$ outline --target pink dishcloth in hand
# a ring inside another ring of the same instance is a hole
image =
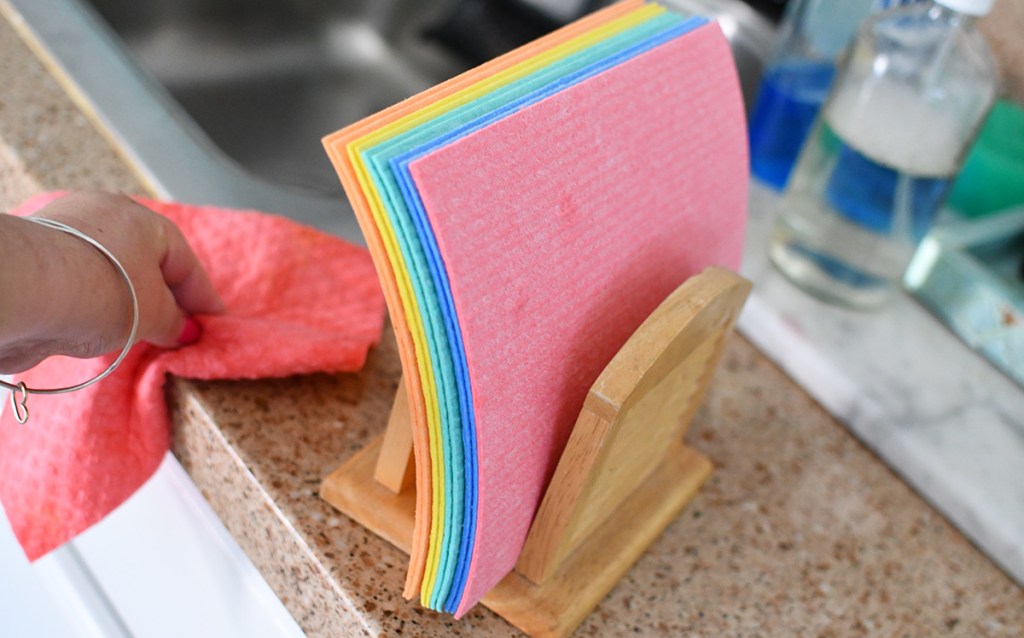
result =
[[[367,250],[281,217],[259,213],[138,200],[142,204],[172,219],[181,229],[208,272],[227,309],[224,314],[197,317],[204,330],[198,343],[171,351],[139,342],[110,377],[84,390],[64,395],[30,395],[31,418],[26,425],[17,424],[8,406],[0,420],[0,499],[14,532],[29,559],[33,561],[95,524],[130,496],[154,473],[171,444],[170,424],[163,390],[166,374],[195,379],[230,379],[278,377],[304,373],[354,371],[363,367],[369,348],[381,339],[385,303]],[[64,387],[90,378],[110,365],[116,354],[88,360],[53,356],[20,377],[30,388]],[[28,201],[12,214],[27,215],[61,195],[43,194]]]

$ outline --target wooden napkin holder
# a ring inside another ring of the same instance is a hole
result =
[[[482,599],[482,603],[530,636],[567,636],[581,623],[693,497],[712,471],[711,461],[681,441],[702,399],[723,351],[725,342],[751,287],[749,282],[724,268],[710,268],[682,284],[644,322],[610,362],[592,386],[534,520],[515,569]],[[323,481],[320,495],[337,508],[405,552],[410,550],[414,523],[415,493],[410,414],[404,387],[399,387],[385,433],[364,447]]]

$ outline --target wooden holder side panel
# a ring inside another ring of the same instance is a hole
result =
[[[684,283],[658,307],[616,355],[590,390],[578,421],[543,500],[517,564],[517,570],[536,584],[543,583],[578,545],[604,523],[611,516],[658,467],[671,443],[680,440],[703,396],[723,346],[724,339],[749,291],[749,283],[725,269],[712,268]]]
[[[689,412],[692,404],[699,403],[703,393],[699,390],[715,345],[710,341],[701,344],[694,352],[686,365],[681,365],[669,374],[643,398],[623,411],[618,417],[619,427],[610,430],[602,445],[604,458],[595,465],[589,474],[592,478],[584,495],[579,499],[575,519],[567,529],[561,550],[555,553],[554,560],[560,560],[607,519],[658,467],[673,441],[681,441],[684,427],[689,424],[679,416]]]

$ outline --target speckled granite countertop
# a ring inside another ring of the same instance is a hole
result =
[[[690,434],[691,443],[713,459],[717,469],[707,486],[580,628],[577,635],[913,635],[1024,636],[1024,592],[745,340],[735,336]],[[176,454],[231,532],[308,635],[510,636],[518,633],[494,614],[479,607],[458,623],[424,610],[400,598],[406,557],[331,508],[316,495],[320,480],[383,428],[400,369],[390,333],[359,375],[311,376],[279,380],[206,383],[175,379],[168,388],[177,421]],[[0,27],[0,182],[4,207],[42,189],[97,188],[142,192],[138,182],[4,22]]]

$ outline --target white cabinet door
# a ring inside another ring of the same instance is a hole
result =
[[[76,568],[74,555],[63,548],[29,565],[4,516],[0,515],[0,636],[20,637],[24,636],[98,638],[124,635],[123,626],[102,599],[102,594],[92,586],[89,575]]]
[[[303,633],[220,522],[176,460],[169,454],[153,478],[115,512],[65,547],[29,566],[4,519],[0,522],[0,636],[176,637],[300,637]]]

